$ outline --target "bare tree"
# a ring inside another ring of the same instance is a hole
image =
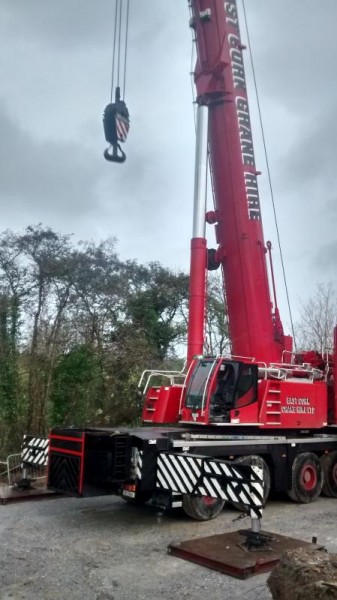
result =
[[[227,308],[222,278],[219,272],[209,273],[208,280],[208,297],[207,306],[206,329],[206,336],[209,354],[214,355],[228,353],[230,352],[230,345],[228,327]]]
[[[298,349],[305,350],[314,350],[320,353],[333,350],[333,329],[337,322],[337,303],[336,290],[332,282],[326,284],[322,283],[316,283],[315,292],[307,302],[301,304],[301,316],[299,321],[296,326],[296,336]]]

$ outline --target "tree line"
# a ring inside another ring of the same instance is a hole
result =
[[[121,261],[116,250],[116,240],[112,238],[99,242],[74,243],[71,236],[63,235],[41,225],[27,227],[23,234],[7,230],[0,235],[0,453],[16,450],[20,447],[23,433],[45,435],[49,427],[55,425],[115,425],[136,423],[141,411],[140,400],[136,393],[139,377],[144,369],[182,368],[185,349],[188,301],[188,276],[184,273],[175,273],[155,262],[143,265],[131,260]],[[213,278],[210,290],[208,335],[210,351],[223,350],[228,340],[221,284]]]

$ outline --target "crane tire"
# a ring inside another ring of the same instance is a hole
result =
[[[329,497],[337,498],[337,451],[334,451],[327,454],[321,455],[320,461],[323,473],[323,478],[322,495]]]
[[[257,466],[263,469],[263,508],[266,504],[269,496],[271,485],[271,479],[270,470],[268,465],[264,459],[260,456],[256,455],[248,455],[237,458],[234,462],[238,464],[242,464],[252,466]],[[237,502],[230,503],[237,509],[244,512],[247,512],[247,507],[243,503]]]
[[[321,463],[316,454],[310,452],[306,452],[297,455],[293,462],[292,469],[292,484],[291,488],[287,493],[291,500],[297,503],[308,503],[313,502],[317,499],[321,492],[323,484],[323,471]]]
[[[183,497],[182,504],[184,512],[190,517],[195,520],[201,521],[205,521],[210,520],[215,518],[219,515],[223,508],[225,504],[224,500],[207,497],[203,497],[193,496],[188,494],[184,494]]]

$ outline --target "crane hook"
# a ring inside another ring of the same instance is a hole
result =
[[[122,149],[120,145],[121,144],[116,143],[115,145],[111,145],[107,148],[104,151],[104,157],[107,161],[112,162],[116,162],[121,163],[125,162],[126,158],[126,154],[125,153]],[[120,154],[117,154],[119,150]]]
[[[120,99],[120,88],[116,86],[115,98],[115,102],[107,105],[104,111],[103,119],[103,123],[105,138],[110,145],[104,152],[104,158],[110,162],[116,162],[121,163],[126,160],[126,155],[120,146],[120,142],[124,143],[127,137],[130,125],[128,110],[124,101]]]

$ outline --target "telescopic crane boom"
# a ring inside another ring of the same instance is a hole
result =
[[[243,59],[243,48],[240,38],[236,1],[210,0],[192,0],[190,4],[192,12],[191,26],[194,30],[197,50],[197,62],[195,70],[195,79],[198,106],[208,106],[208,141],[214,191],[215,209],[206,215],[207,222],[215,225],[218,249],[208,253],[208,268],[212,269],[221,265],[223,269],[229,320],[229,329],[233,355],[253,358],[258,361],[273,362],[281,360],[285,345],[282,325],[277,311],[273,311],[270,297],[266,261],[266,249],[264,241],[255,161]]]

